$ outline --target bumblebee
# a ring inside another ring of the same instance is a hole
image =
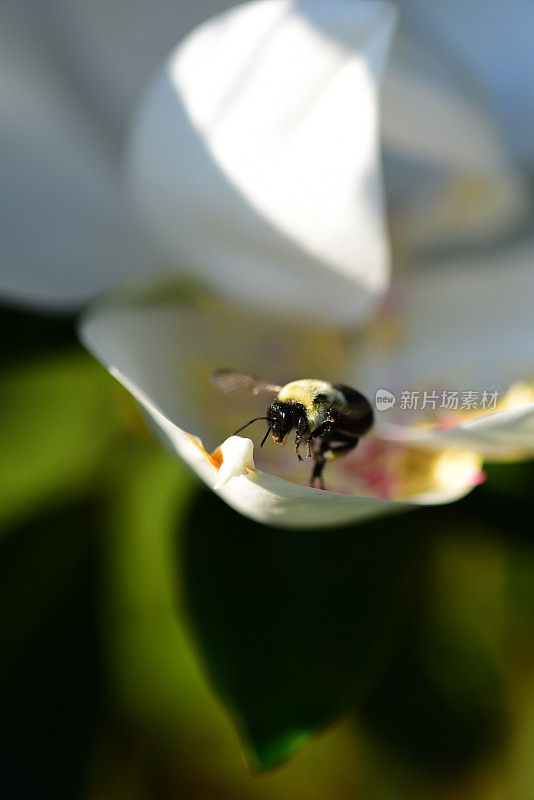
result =
[[[280,445],[294,428],[295,432],[294,449],[299,461],[303,460],[299,451],[304,440],[307,449],[306,457],[314,459],[309,485],[318,488],[324,488],[323,473],[326,461],[353,450],[362,436],[371,429],[374,419],[373,410],[368,400],[358,391],[343,384],[336,384],[316,379],[302,379],[293,381],[283,386],[272,384],[245,372],[228,369],[219,369],[212,374],[212,381],[221,390],[227,393],[247,392],[253,395],[272,393],[274,399],[267,409],[265,416],[256,417],[237,429],[233,435],[237,434],[256,421],[265,420],[268,424],[267,431],[261,443],[262,448],[270,432],[275,443]]]

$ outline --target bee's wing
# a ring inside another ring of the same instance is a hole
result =
[[[243,371],[232,369],[220,369],[215,371],[211,375],[211,380],[218,389],[226,393],[249,393],[253,395],[257,395],[261,393],[276,393],[283,387],[272,384]]]

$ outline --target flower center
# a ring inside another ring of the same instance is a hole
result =
[[[411,446],[370,437],[361,442],[356,453],[330,466],[332,472],[328,487],[336,491],[400,501],[416,500],[420,502],[431,502],[441,497],[447,498],[461,496],[469,488],[483,482],[482,457],[475,451],[458,448],[435,451],[425,450]]]

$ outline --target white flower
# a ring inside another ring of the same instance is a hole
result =
[[[112,133],[98,129],[50,57],[40,28],[7,61],[2,77],[10,102],[2,147],[13,156],[5,168],[12,201],[5,232],[4,292],[14,298],[71,307],[110,288],[144,279],[161,289],[109,297],[86,313],[81,328],[82,340],[138,400],[158,433],[227,503],[257,520],[290,527],[335,525],[401,509],[411,503],[445,502],[461,496],[480,480],[481,460],[489,438],[493,457],[532,453],[530,405],[443,427],[377,425],[381,438],[369,436],[352,456],[328,465],[327,483],[340,492],[310,489],[296,460],[273,446],[255,459],[250,439],[225,436],[253,414],[210,391],[209,374],[215,367],[243,367],[277,381],[309,375],[351,383],[371,394],[382,385],[398,389],[404,379],[431,388],[432,368],[449,359],[452,380],[462,378],[457,340],[469,369],[492,353],[492,370],[480,376],[503,390],[518,377],[530,377],[524,342],[530,323],[517,282],[528,274],[532,244],[516,257],[518,278],[505,282],[501,267],[510,257],[504,249],[496,251],[494,268],[468,269],[473,288],[465,314],[455,313],[465,277],[451,266],[405,275],[408,328],[386,352],[374,336],[356,341],[350,332],[374,316],[389,284],[388,251],[384,229],[378,146],[378,91],[395,17],[388,3],[335,0],[267,0],[246,4],[205,23],[181,44],[150,86],[138,110],[128,139],[127,184],[152,238],[143,235],[125,209],[115,182]],[[385,140],[394,168],[389,193],[393,213],[395,253],[402,243],[405,254],[454,234],[456,240],[509,226],[524,206],[524,186],[480,107],[459,91],[450,74],[422,47],[423,71],[413,62],[414,38],[404,34],[386,87]],[[108,99],[139,80],[120,68],[121,50],[106,87]],[[28,26],[19,9],[5,11],[9,41],[28,39]],[[193,274],[210,290],[204,293],[162,279]],[[494,318],[477,317],[477,299],[492,303],[499,294]],[[406,154],[417,166],[416,172],[399,169]],[[381,332],[394,323],[390,314],[378,318]],[[37,214],[29,214],[38,187]],[[71,28],[77,23],[59,3]],[[414,375],[415,364],[431,367]],[[445,290],[460,294],[447,300]],[[214,292],[226,302],[209,299]]]
[[[232,506],[258,520],[288,527],[335,525],[401,509],[401,505],[447,502],[459,498],[480,482],[483,457],[508,460],[534,455],[534,391],[529,385],[506,394],[510,374],[526,375],[530,361],[526,349],[522,360],[512,335],[493,341],[491,316],[483,330],[477,325],[480,338],[486,330],[486,347],[500,344],[498,358],[479,359],[480,339],[470,338],[472,295],[465,296],[463,319],[433,320],[434,297],[443,297],[443,273],[433,272],[412,282],[411,290],[422,314],[401,317],[413,323],[418,335],[412,339],[409,324],[388,353],[374,335],[362,336],[349,348],[340,333],[311,322],[306,326],[229,307],[203,297],[197,303],[171,295],[107,301],[93,309],[84,320],[81,333],[86,344],[142,405],[157,432],[194,470]],[[266,399],[222,397],[209,382],[213,368],[236,366],[279,380],[305,375],[337,378],[355,385],[372,398],[377,387],[390,386],[398,394],[403,374],[413,387],[434,388],[434,375],[441,375],[445,386],[463,386],[464,373],[469,375],[473,389],[496,388],[502,398],[497,410],[479,416],[465,411],[443,423],[421,425],[425,415],[416,416],[413,424],[396,424],[377,411],[376,435],[369,434],[354,453],[326,466],[327,492],[307,487],[309,467],[298,463],[291,448],[267,443],[255,460],[250,439],[235,436],[216,446],[226,435],[257,414],[265,414]],[[505,306],[517,296],[514,280],[503,287],[502,274],[486,267],[476,278],[487,283],[483,299]],[[519,303],[515,305],[518,336],[529,326]],[[531,263],[518,261],[514,271],[527,275]],[[441,336],[448,338],[452,349],[432,345]],[[431,370],[422,358],[425,343],[427,347]],[[459,357],[456,342],[461,342],[462,351]]]
[[[437,48],[451,52],[485,91],[504,124],[505,132],[517,155],[532,169],[534,162],[534,94],[532,90],[532,76],[534,72],[534,52],[531,46],[531,36],[533,21],[533,8],[531,0],[515,0],[511,3],[504,3],[499,0],[452,0],[447,3],[436,0],[403,0],[402,7],[407,23],[416,26],[428,40],[432,40]]]
[[[230,5],[226,0],[153,0],[84,1],[57,0],[37,5],[28,0],[4,3],[0,10],[0,89],[4,103],[0,125],[0,187],[3,197],[0,231],[2,243],[1,284],[3,295],[22,303],[72,310],[107,289],[134,280],[194,269],[184,261],[185,252],[169,252],[170,232],[162,243],[146,239],[120,188],[120,157],[124,137],[140,92],[164,56],[183,35],[209,15]],[[401,28],[385,83],[384,134],[387,169],[387,185],[395,248],[440,242],[477,231],[483,235],[513,223],[524,204],[524,186],[495,131],[491,116],[461,78],[462,73],[410,30]],[[391,30],[392,16],[385,5],[345,2],[347,15],[363,21],[365,16],[385,19],[372,70],[377,80],[384,66],[386,33]],[[216,213],[220,197],[215,186],[200,184],[205,175],[196,174],[193,187]],[[342,29],[335,21],[343,0],[324,5],[323,23]],[[287,240],[291,270],[311,263]],[[247,263],[254,267],[262,252],[254,237]],[[383,279],[387,267],[383,263],[378,275],[365,278],[377,287]],[[175,203],[177,212],[185,186],[176,185]],[[166,112],[178,115],[178,96]],[[381,246],[375,237],[375,259]],[[356,31],[351,46],[359,48]],[[317,311],[316,294],[310,300]],[[304,8],[288,1],[293,9]],[[376,62],[381,47],[382,62]]]

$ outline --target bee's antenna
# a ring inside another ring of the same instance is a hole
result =
[[[268,420],[268,417],[262,416],[254,418],[241,427],[236,430],[232,435],[232,436],[237,434],[256,421],[261,420]]]
[[[271,424],[268,428],[266,433],[261,443],[260,447],[264,447],[263,446],[272,428],[272,426]]]

